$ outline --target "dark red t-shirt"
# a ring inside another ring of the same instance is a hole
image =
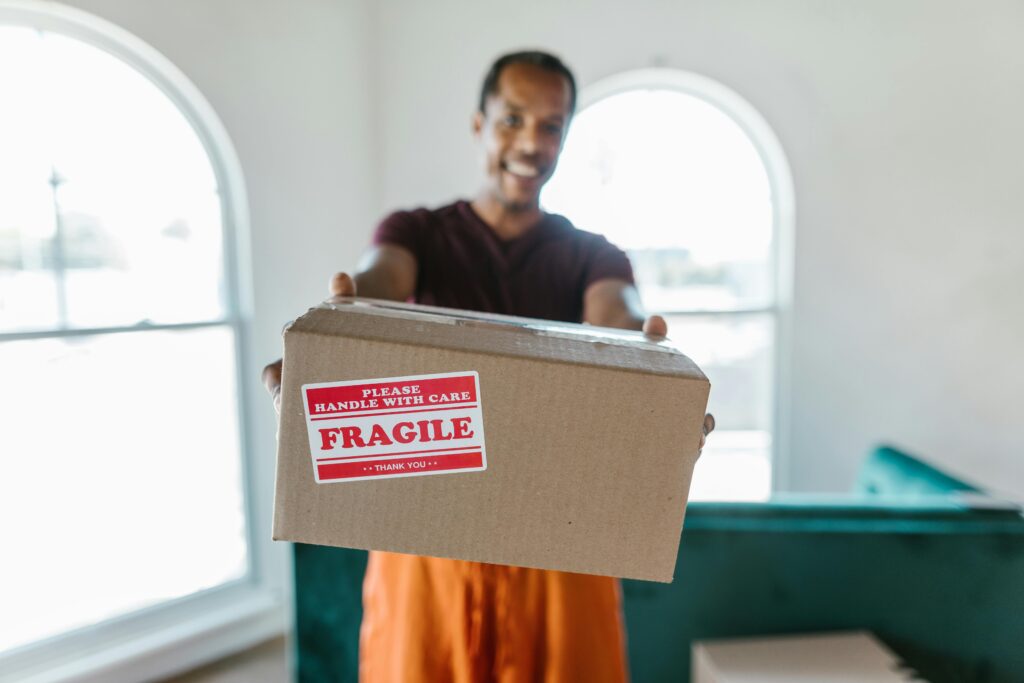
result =
[[[393,213],[382,221],[374,233],[373,244],[396,244],[412,252],[418,261],[418,275],[414,300],[419,303],[462,309],[573,322],[582,321],[584,291],[591,283],[608,278],[633,282],[632,270],[626,255],[602,236],[577,229],[563,216],[547,213],[540,222],[520,237],[503,242],[475,212],[467,201],[459,201],[434,210],[420,209]]]

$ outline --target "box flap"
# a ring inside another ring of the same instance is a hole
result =
[[[430,346],[438,348],[603,367],[707,381],[700,369],[669,339],[655,340],[635,331],[483,313],[363,298],[336,298],[311,309],[288,326],[287,331],[346,336],[361,339]]]

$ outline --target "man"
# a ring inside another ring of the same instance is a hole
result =
[[[471,129],[482,150],[484,178],[476,197],[434,210],[397,211],[380,224],[354,278],[340,272],[331,280],[331,293],[337,296],[359,295],[392,300],[411,300],[436,305],[641,330],[651,336],[664,336],[668,329],[660,315],[644,319],[626,255],[602,237],[575,229],[566,219],[540,211],[539,191],[553,173],[575,105],[576,89],[572,74],[555,56],[539,52],[519,52],[497,59],[485,79]],[[364,585],[364,617],[360,641],[360,676],[363,681],[624,681],[627,677],[618,582],[612,578],[377,552],[371,554]],[[279,401],[280,363],[266,367],[263,379]],[[715,427],[712,416],[705,419],[705,435]]]

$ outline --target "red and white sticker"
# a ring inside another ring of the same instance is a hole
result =
[[[303,385],[309,441],[316,481],[320,483],[480,471],[487,470],[478,374],[474,371],[464,372],[333,382]]]

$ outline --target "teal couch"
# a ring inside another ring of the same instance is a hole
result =
[[[989,502],[976,489],[894,449],[880,449],[868,457],[858,485],[863,489],[848,497],[786,497],[763,503],[694,503],[689,505],[673,584],[623,581],[631,676],[636,683],[689,680],[690,643],[699,639],[854,629],[871,630],[931,682],[1019,683],[1024,680],[1024,519],[1017,507]],[[362,576],[367,555],[362,551],[295,545],[297,680],[304,682],[356,681]]]

